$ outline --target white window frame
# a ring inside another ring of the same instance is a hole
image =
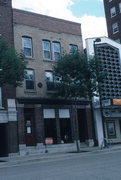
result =
[[[51,42],[48,40],[44,40],[42,41],[43,53],[43,58],[46,60],[51,60]],[[48,43],[48,48],[45,47],[45,43]],[[46,58],[45,53],[48,53],[49,56],[47,57]]]
[[[115,6],[111,8],[110,11],[111,18],[116,16],[116,10]]]
[[[25,82],[25,90],[30,91],[36,90],[35,89],[35,77],[34,70],[32,69],[27,69],[26,68],[25,73],[28,72],[29,72],[28,75],[28,80],[26,77],[26,73],[25,76],[24,80]],[[27,81],[30,82],[34,83],[33,84],[33,88],[27,88]],[[31,75],[34,77],[29,76]],[[32,72],[32,73],[31,74],[31,72]]]
[[[23,35],[22,40],[22,47],[25,57],[33,58],[31,57],[33,57],[32,46],[32,38],[30,37],[24,37]],[[25,49],[28,49],[30,51],[30,55],[28,55],[25,53]],[[27,41],[29,41],[27,46],[27,44],[25,44],[25,41],[29,40]]]
[[[118,31],[119,33],[118,23],[117,22],[113,24],[112,25],[113,34],[117,33]]]
[[[54,60],[58,60],[60,56],[61,52],[61,47],[60,42],[53,42],[53,52]],[[54,46],[59,46],[57,48]]]

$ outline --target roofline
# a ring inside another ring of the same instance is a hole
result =
[[[58,20],[63,22],[67,22],[71,24],[76,24],[81,26],[81,23],[76,22],[68,20],[66,20],[54,17],[41,14],[33,12],[23,10],[14,8],[13,9],[12,7],[13,11],[17,11],[21,12],[25,14],[30,14],[36,16],[40,16],[48,18],[53,19],[57,21],[58,21]]]

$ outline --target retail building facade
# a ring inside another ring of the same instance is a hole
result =
[[[106,74],[105,75],[104,81],[101,85],[100,95],[101,99],[101,107],[99,104],[99,99],[98,99],[94,101],[95,107],[94,105],[95,119],[95,126],[97,137],[98,142],[100,146],[101,146],[104,141],[104,137],[112,143],[121,143],[121,110],[120,106],[121,96],[121,45],[118,43],[106,37],[99,37],[97,38],[90,38],[86,40],[87,48],[87,53],[88,57],[96,55],[101,63],[103,68],[103,70]]]
[[[25,55],[28,62],[25,79],[22,86],[17,88],[16,93],[17,106],[18,120],[18,135],[19,149],[20,153],[25,153],[32,149],[37,150],[43,149],[45,141],[50,141],[54,144],[74,143],[76,134],[78,134],[78,139],[82,142],[87,142],[91,145],[93,145],[93,129],[90,110],[89,103],[86,99],[80,99],[77,103],[76,107],[77,121],[78,126],[75,126],[75,103],[71,100],[67,100],[55,98],[52,98],[53,90],[55,81],[56,82],[60,80],[53,77],[52,67],[56,60],[57,61],[59,56],[64,53],[69,53],[73,49],[83,51],[81,28],[81,24],[68,21],[50,17],[15,9],[13,9],[14,37],[14,43],[15,49],[19,52],[23,51]]]

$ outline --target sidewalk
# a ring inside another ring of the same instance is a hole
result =
[[[108,152],[117,150],[121,150],[121,144],[119,145],[112,145],[108,148],[104,148],[102,149],[98,147],[85,147],[81,148],[81,152],[79,153],[76,152],[76,148],[75,147],[75,151],[62,152],[50,153],[48,150],[48,153],[44,153],[29,155],[20,156],[20,155],[8,157],[0,157],[0,168],[7,167],[15,166],[20,164],[29,162],[44,161],[48,160],[61,158],[64,157],[71,157],[77,155],[83,155],[81,154],[86,155],[88,153],[95,153]]]

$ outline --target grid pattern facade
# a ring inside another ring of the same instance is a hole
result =
[[[96,45],[96,53],[99,58],[103,68],[104,72],[106,72],[106,77],[101,85],[102,89],[101,90],[102,99],[104,99],[121,98],[121,69],[120,64],[119,51],[118,49],[114,47],[109,45],[110,44],[98,44],[100,45]]]

